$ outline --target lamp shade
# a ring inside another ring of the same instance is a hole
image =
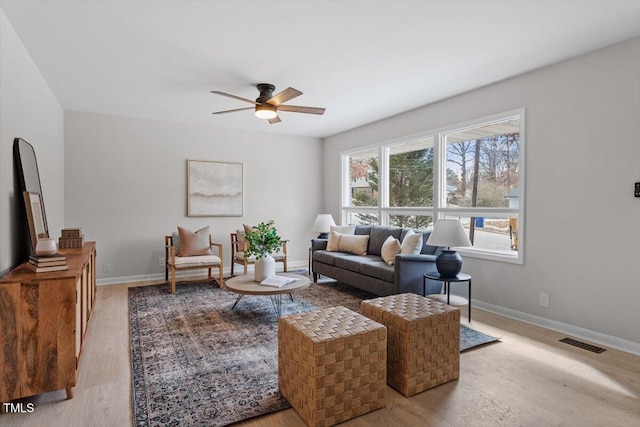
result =
[[[458,219],[439,219],[436,223],[432,232],[427,242],[428,245],[432,246],[455,247],[468,247],[472,245],[461,223]]]
[[[327,233],[330,231],[330,227],[336,225],[331,215],[329,214],[318,214],[313,225],[312,230],[321,233]]]

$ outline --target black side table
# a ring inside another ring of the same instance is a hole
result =
[[[444,283],[445,291],[447,298],[447,304],[451,303],[450,302],[450,284],[457,282],[468,282],[468,321],[471,321],[471,281],[472,279],[470,275],[465,273],[460,273],[454,277],[443,277],[437,272],[431,272],[423,274],[423,296],[427,297],[426,292],[426,280],[428,279],[437,281],[441,281]]]

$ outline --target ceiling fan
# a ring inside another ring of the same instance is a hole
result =
[[[211,93],[228,97],[250,103],[256,106],[215,112],[211,114],[221,114],[239,111],[254,109],[256,117],[266,119],[271,125],[281,121],[277,111],[295,112],[301,113],[321,115],[325,112],[325,108],[285,105],[283,103],[304,94],[302,92],[290,87],[273,96],[275,85],[266,83],[261,83],[256,85],[260,95],[255,101],[219,91],[211,91]]]

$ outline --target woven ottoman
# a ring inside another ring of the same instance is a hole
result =
[[[386,328],[374,321],[343,307],[333,307],[279,318],[278,331],[279,390],[309,426],[331,426],[383,407],[386,384],[387,352]]]
[[[459,378],[460,311],[456,308],[412,293],[408,293],[366,300],[361,303],[361,313],[387,327],[388,352],[387,357],[388,364],[387,377],[389,385],[408,397],[446,382]]]

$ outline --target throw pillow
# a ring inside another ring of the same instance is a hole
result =
[[[363,256],[367,254],[367,248],[369,240],[369,235],[342,235],[339,242],[339,247],[341,252],[345,252]]]
[[[342,235],[342,234],[335,231],[331,231],[329,234],[329,238],[327,244],[326,250],[335,252],[339,251],[339,242]]]
[[[401,253],[401,246],[399,240],[392,236],[388,236],[388,237],[383,244],[381,250],[381,256],[384,261],[389,265],[394,265],[395,260],[395,256]]]
[[[351,253],[357,255],[366,255],[367,251],[367,247],[369,239],[369,235],[349,235],[341,234],[334,231],[329,233],[329,238],[326,251],[342,252]]]
[[[421,233],[415,233],[413,230],[409,230],[406,234],[402,242],[400,254],[420,254],[422,247],[423,241]]]
[[[207,226],[195,232],[189,230],[178,226],[178,232],[180,240],[180,250],[178,255],[183,257],[190,256],[210,255],[212,253],[209,240],[210,233],[209,226]]]
[[[335,231],[341,234],[355,235],[355,226],[330,226],[330,231]]]
[[[246,239],[245,238],[245,234],[244,230],[238,229],[236,231],[238,246],[238,250],[241,251],[243,250]]]

